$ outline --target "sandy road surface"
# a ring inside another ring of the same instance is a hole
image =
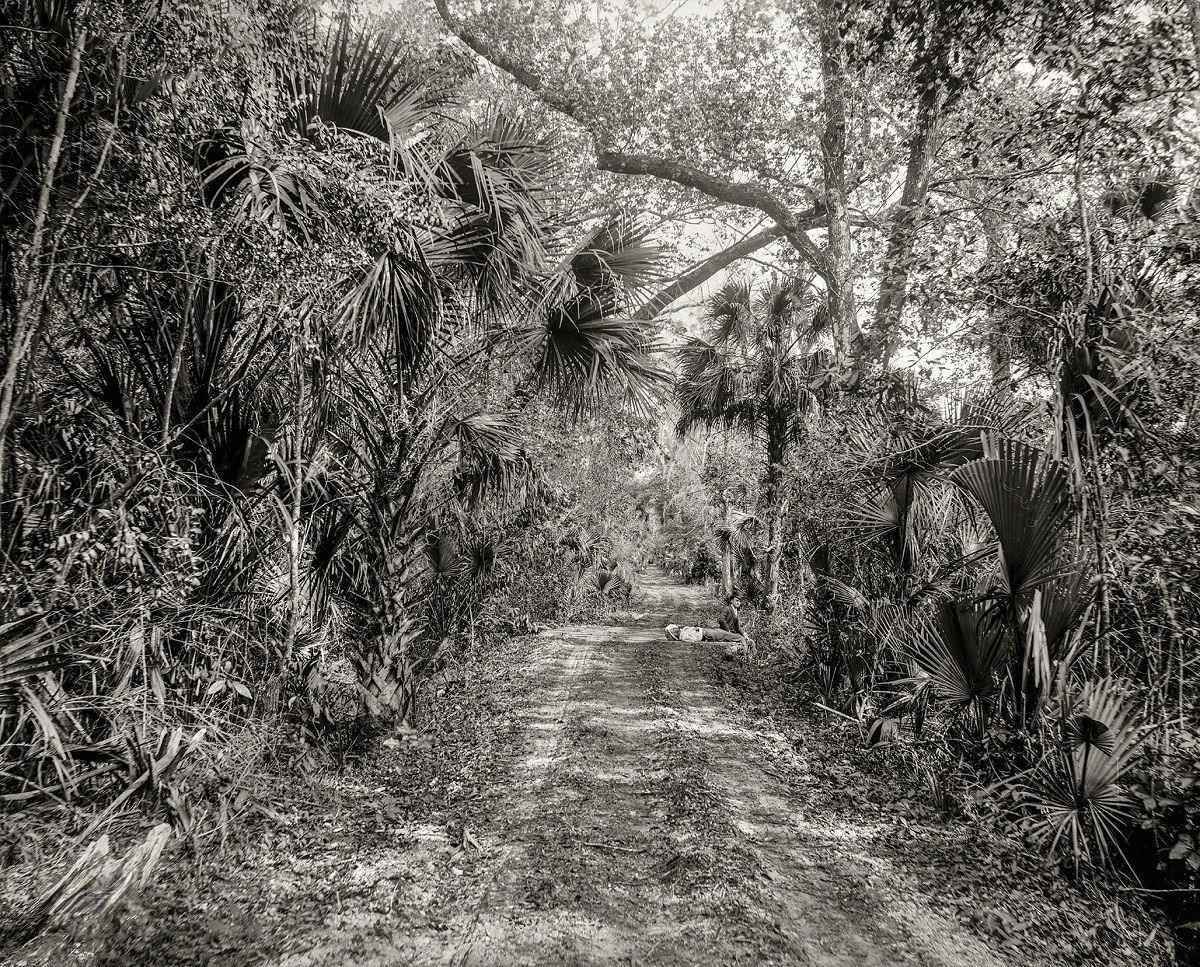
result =
[[[517,739],[493,780],[503,790],[459,857],[460,888],[443,898],[451,907],[427,926],[412,928],[380,912],[344,915],[278,963],[282,967],[345,964],[807,964],[825,967],[1006,964],[978,937],[913,899],[920,893],[868,887],[877,870],[859,862],[858,831],[839,819],[808,813],[788,777],[805,766],[780,735],[734,722],[710,681],[722,646],[664,640],[661,630],[666,621],[696,617],[710,607],[700,592],[652,575],[642,581],[627,625],[563,628],[540,636],[524,662],[529,687],[516,691],[505,711],[515,718]]]

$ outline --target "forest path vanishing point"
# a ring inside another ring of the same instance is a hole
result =
[[[572,627],[541,633],[520,663],[527,681],[514,684],[494,712],[515,727],[507,754],[498,756],[489,808],[451,844],[425,843],[431,857],[420,875],[402,872],[412,857],[388,857],[386,845],[357,858],[355,899],[339,896],[339,911],[306,936],[291,938],[289,953],[270,961],[280,967],[405,964],[799,964],[832,967],[908,965],[994,965],[1020,962],[995,950],[984,936],[931,909],[871,847],[875,829],[816,811],[803,790],[818,782],[782,734],[750,724],[723,701],[713,676],[721,671],[723,645],[666,640],[661,628],[669,621],[698,620],[714,607],[701,589],[679,586],[659,574],[642,578],[625,625]]]

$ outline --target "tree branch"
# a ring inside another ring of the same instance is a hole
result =
[[[702,284],[718,272],[736,261],[749,255],[782,237],[785,233],[777,225],[760,232],[746,237],[714,254],[680,274],[668,285],[638,308],[634,315],[635,319],[650,320],[688,292]]]
[[[759,211],[774,221],[780,231],[813,268],[824,277],[827,269],[826,257],[808,236],[804,228],[805,222],[813,217],[815,211],[793,212],[765,186],[751,182],[737,182],[717,176],[682,161],[650,155],[629,153],[610,148],[586,110],[560,89],[550,84],[536,71],[518,62],[470,30],[463,21],[450,12],[448,0],[434,0],[434,4],[444,24],[462,42],[479,56],[507,74],[553,109],[575,121],[591,133],[596,143],[597,168],[617,174],[650,176],[698,191],[720,202]]]
[[[574,120],[586,129],[591,129],[588,119],[578,104],[553,87],[547,84],[540,74],[514,60],[470,30],[462,20],[451,14],[447,0],[434,0],[435,7],[444,24],[463,43],[483,59],[508,74],[519,84],[533,93],[546,104]]]
[[[721,178],[678,160],[648,155],[620,152],[597,144],[597,168],[617,174],[650,176],[696,190],[716,200],[736,206],[758,210],[771,219],[791,243],[818,272],[824,275],[825,257],[807,235],[802,226],[802,219],[813,217],[814,209],[799,213],[793,212],[764,186],[751,182],[736,182]]]

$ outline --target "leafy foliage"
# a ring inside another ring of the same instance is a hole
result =
[[[20,619],[0,632],[0,797],[24,803],[47,797],[123,803],[134,796],[186,832],[195,827],[206,750],[183,741],[180,729],[198,718],[222,725],[254,716],[290,735],[282,749],[366,736],[410,714],[416,689],[455,649],[503,628],[491,609],[521,577],[509,560],[544,544],[537,525],[561,500],[531,456],[541,435],[540,393],[577,414],[619,393],[644,406],[660,380],[648,326],[629,319],[629,301],[653,278],[654,246],[630,218],[604,216],[581,226],[554,208],[558,166],[527,121],[465,97],[461,58],[354,6],[331,16],[307,3],[172,7],[146,29],[137,6],[20,4],[20,45],[3,59],[0,340],[6,359],[0,418],[0,602]],[[572,575],[520,619],[563,609],[579,595]]]

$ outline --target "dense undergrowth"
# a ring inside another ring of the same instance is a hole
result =
[[[1183,950],[1200,942],[1200,736],[1197,731],[1200,523],[1194,166],[1153,126],[1164,123],[1127,94],[1194,68],[1171,52],[1159,78],[1131,74],[1111,15],[1088,40],[1118,76],[1072,146],[1051,145],[1075,170],[1025,170],[984,215],[986,257],[949,244],[916,264],[904,217],[890,220],[902,283],[912,275],[921,331],[899,348],[905,302],[879,298],[891,331],[855,343],[854,280],[824,256],[783,259],[770,279],[735,278],[674,330],[675,405],[663,406],[669,368],[644,299],[665,271],[650,226],[570,169],[573,140],[492,76],[410,3],[387,11],[306,3],[7,0],[0,68],[0,774],[0,865],[45,862],[27,828],[58,825],[79,860],[6,930],[10,941],[62,922],[144,880],[169,841],[200,854],[261,808],[254,777],[339,768],[384,741],[408,742],[424,683],[454,655],[553,623],[586,620],[627,601],[641,559],[746,598],[755,649],[781,657],[822,707],[907,764],[939,808],[995,818],[1075,876],[1125,878],[1168,907]],[[1010,41],[1050,71],[1034,111],[981,140],[955,127],[950,173],[1025,143],[1073,103],[1061,86],[1079,70],[1042,42],[1043,10]],[[955,364],[921,378],[889,361],[942,338],[956,346]],[[916,58],[913,74],[953,90],[939,111],[985,80]],[[1146,51],[1175,50],[1175,20],[1136,10]],[[979,23],[941,23],[937,41],[957,50]],[[439,5],[441,19],[485,53],[489,47]],[[928,25],[925,5],[899,5],[909,25]],[[508,72],[544,101],[537,73]],[[586,114],[558,96],[552,105],[577,121]],[[845,63],[875,83],[875,64]],[[951,341],[948,318],[972,324]]]
[[[1028,375],[982,396],[891,383],[873,399],[811,398],[808,419],[779,433],[788,446],[771,446],[769,422],[778,375],[729,391],[728,356],[688,371],[688,360],[729,332],[729,293],[716,297],[710,309],[714,336],[685,350],[679,408],[726,427],[735,437],[702,457],[682,461],[708,502],[697,511],[648,486],[642,501],[654,510],[654,555],[686,576],[713,580],[758,606],[748,623],[760,654],[776,654],[821,709],[857,724],[864,745],[892,749],[935,805],[949,813],[993,816],[1034,850],[1058,858],[1068,874],[1124,878],[1163,905],[1176,925],[1181,949],[1194,949],[1199,878],[1200,744],[1196,655],[1196,439],[1191,417],[1198,385],[1193,341],[1176,339],[1197,325],[1187,294],[1196,281],[1137,240],[1161,267],[1060,297],[1052,332],[1026,330]],[[779,346],[777,333],[813,326],[813,311],[802,298],[781,302],[776,292],[753,304],[743,290],[740,320],[756,371],[805,373],[820,357]],[[980,283],[1003,290],[1029,284],[1016,269]],[[772,540],[780,563],[771,595]],[[1019,331],[1028,318],[1014,312],[1009,323]]]
[[[0,834],[0,865],[39,861],[23,818],[62,824],[82,858],[23,918],[0,927],[10,940],[69,919],[106,893],[113,904],[155,864],[167,828],[195,850],[222,840],[255,800],[256,774],[336,766],[410,719],[420,685],[455,651],[596,611],[620,588],[572,474],[542,460],[565,427],[587,434],[583,411],[643,393],[662,377],[649,357],[647,324],[611,320],[650,273],[654,253],[634,221],[615,215],[578,224],[554,207],[555,159],[534,130],[509,114],[472,105],[473,69],[398,11],[386,15],[292,4],[129,4],[43,0],[4,4],[0,116],[0,323],[5,363],[0,389],[0,808],[13,817]],[[145,820],[160,823],[143,846],[113,860],[107,833],[126,846]]]

